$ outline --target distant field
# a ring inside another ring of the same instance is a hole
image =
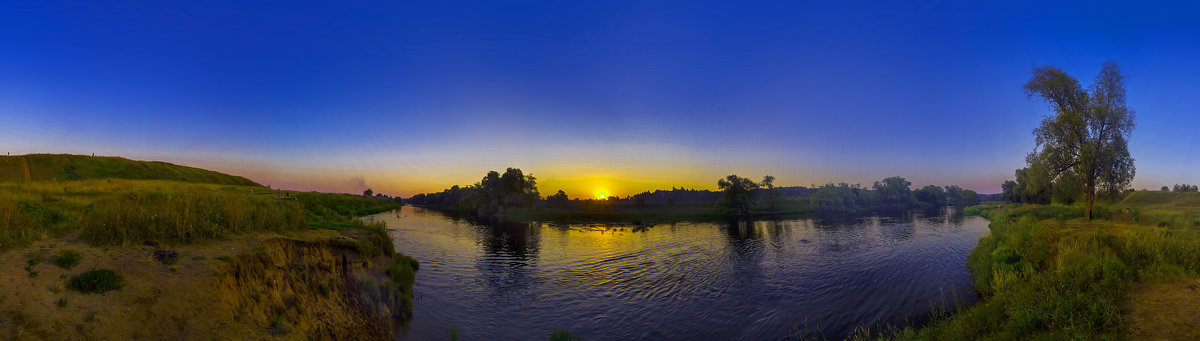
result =
[[[262,186],[246,178],[203,169],[153,161],[138,161],[117,157],[98,157],[63,154],[31,154],[16,156],[0,156],[0,182],[12,181],[21,182],[26,180],[26,171],[32,181],[45,181],[52,180],[63,181],[112,178],[122,179],[171,180],[199,183],[251,186]]]

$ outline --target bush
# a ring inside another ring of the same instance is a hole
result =
[[[124,283],[123,277],[118,273],[112,270],[104,269],[99,269],[86,272],[74,277],[70,278],[68,282],[68,287],[74,290],[84,293],[103,293],[114,290],[118,290],[122,288]]]

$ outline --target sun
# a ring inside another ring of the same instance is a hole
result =
[[[606,199],[608,195],[606,193],[600,192],[601,193],[597,193],[596,195],[598,199]]]

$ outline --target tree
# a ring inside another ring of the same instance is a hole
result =
[[[883,179],[882,182],[878,181],[873,184],[873,188],[876,192],[876,199],[884,210],[904,210],[912,207],[913,199],[910,187],[911,183],[904,178],[896,176]]]
[[[1051,184],[1051,197],[1053,202],[1070,205],[1078,201],[1083,192],[1083,184],[1079,177],[1072,173],[1068,173],[1061,176]]]
[[[780,196],[777,189],[774,185],[775,177],[770,175],[765,175],[763,179],[760,184],[765,190],[765,194],[764,195],[765,199],[769,205],[769,210],[775,211],[777,207],[777,203]]]
[[[410,198],[412,202],[443,210],[480,215],[488,215],[502,212],[505,208],[518,207],[531,207],[540,198],[536,185],[536,179],[531,175],[526,175],[516,168],[508,168],[503,175],[495,171],[490,171],[476,184],[469,186],[461,187],[456,185],[439,193],[430,193]]]
[[[958,197],[955,202],[955,205],[959,207],[965,207],[974,205],[978,205],[980,203],[979,194],[972,190],[967,189],[962,191],[958,192]]]
[[[947,203],[960,208],[979,204],[979,196],[977,192],[970,190],[964,189],[956,185],[947,185],[945,188]]]
[[[570,200],[567,194],[562,190],[558,190],[556,193],[547,197],[546,200],[549,206],[559,208],[566,208],[568,205]]]
[[[1051,178],[1046,172],[1044,167],[1038,162],[1026,168],[1016,170],[1015,174],[1017,186],[1017,192],[1021,202],[1025,203],[1040,204],[1048,204],[1051,202],[1052,186]]]
[[[1002,197],[1004,201],[1015,203],[1020,203],[1020,196],[1017,190],[1018,185],[1015,181],[1007,180],[1002,183]]]
[[[923,206],[927,209],[945,206],[947,201],[947,196],[943,188],[935,185],[928,185],[913,193],[915,198],[922,206]]]
[[[369,188],[363,192],[363,196],[366,197],[372,197],[373,195],[373,190]]]
[[[741,214],[749,213],[750,207],[749,195],[752,190],[759,188],[758,184],[748,178],[743,178],[736,175],[730,175],[723,179],[718,179],[718,188],[723,191],[721,202],[724,206]]]
[[[870,193],[859,185],[850,185],[845,183],[834,184],[830,183],[825,185],[820,186],[816,191],[809,195],[810,206],[814,211],[822,213],[827,213],[850,214],[863,212],[870,209],[873,201]]]
[[[1037,140],[1037,148],[1026,157],[1029,164],[1040,162],[1044,163],[1052,180],[1069,173],[1077,174],[1084,184],[1085,204],[1085,218],[1091,221],[1097,188],[1107,193],[1119,193],[1128,187],[1135,174],[1134,161],[1128,152],[1127,141],[1134,127],[1134,113],[1126,104],[1124,80],[1116,63],[1109,62],[1104,64],[1093,85],[1087,91],[1071,76],[1059,69],[1047,66],[1034,69],[1032,79],[1023,87],[1028,98],[1038,96],[1048,102],[1055,114],[1045,117],[1034,133]]]
[[[1171,189],[1167,186],[1162,186],[1161,189],[1161,191],[1168,191]]]

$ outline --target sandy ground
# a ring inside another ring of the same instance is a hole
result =
[[[1161,280],[1140,284],[1129,295],[1129,311],[1128,320],[1131,334],[1129,339],[1142,340],[1200,340],[1200,278],[1190,278],[1186,279]]]
[[[214,265],[225,261],[218,258],[234,256],[260,245],[262,240],[280,235],[261,234],[252,236],[240,236],[229,240],[196,245],[152,247],[141,244],[107,248],[95,247],[68,238],[38,242],[28,247],[0,253],[0,339],[31,340],[83,340],[154,339],[190,340],[203,339],[258,339],[263,333],[263,326],[237,322],[231,312],[216,309],[216,272]],[[66,288],[69,277],[94,269],[110,269],[122,274],[125,283],[122,289],[100,294],[85,294]],[[64,269],[45,261],[26,269],[30,258],[50,258],[63,250],[72,250],[83,255],[82,260],[71,269]],[[154,251],[167,248],[178,252],[178,262],[172,266],[153,260]],[[306,231],[292,238],[326,238],[337,235],[332,231]]]

